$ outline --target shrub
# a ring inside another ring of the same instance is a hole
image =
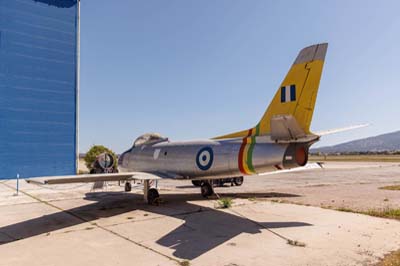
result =
[[[222,208],[230,208],[232,206],[232,202],[233,202],[231,198],[222,198],[218,200],[219,207]]]

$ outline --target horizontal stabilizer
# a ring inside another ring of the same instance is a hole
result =
[[[314,163],[310,163],[306,165],[305,166],[288,169],[275,171],[271,172],[262,173],[258,174],[263,176],[266,175],[274,175],[278,174],[295,172],[302,171],[319,169],[323,169],[324,168],[323,164],[325,164],[322,162],[316,162]]]
[[[352,130],[369,126],[371,124],[366,123],[364,124],[355,125],[341,128],[332,129],[323,131],[315,132],[313,133],[319,136],[329,135],[332,134],[347,131]]]

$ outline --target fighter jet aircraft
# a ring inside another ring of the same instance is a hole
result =
[[[322,134],[312,133],[310,127],[328,44],[323,43],[310,46],[301,50],[258,124],[248,129],[205,140],[174,142],[157,134],[146,134],[137,138],[132,147],[120,155],[118,162],[120,173],[80,175],[57,177],[48,177],[41,181],[29,178],[28,182],[42,182],[46,184],[57,184],[81,182],[110,181],[126,181],[126,190],[130,190],[130,180],[144,180],[144,199],[151,204],[160,196],[156,188],[151,188],[151,180],[165,179],[188,180],[201,180],[201,194],[206,198],[214,193],[211,179],[216,179],[236,177],[241,178],[245,175],[254,175],[271,171],[278,171],[284,169],[289,169],[306,165],[310,146],[319,140]],[[351,127],[339,131],[355,128]]]

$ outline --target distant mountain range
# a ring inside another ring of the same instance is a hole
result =
[[[312,149],[311,150],[312,153],[319,153],[317,152],[326,153],[340,153],[363,152],[371,152],[394,151],[400,151],[400,130],[395,132],[389,133],[367,138],[352,141],[332,146],[329,146]]]

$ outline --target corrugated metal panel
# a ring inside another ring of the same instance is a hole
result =
[[[20,0],[16,1],[0,0],[0,179],[15,178],[18,173],[23,177],[50,175],[75,174],[76,166],[76,108],[77,29],[77,14],[78,8],[76,0]]]

